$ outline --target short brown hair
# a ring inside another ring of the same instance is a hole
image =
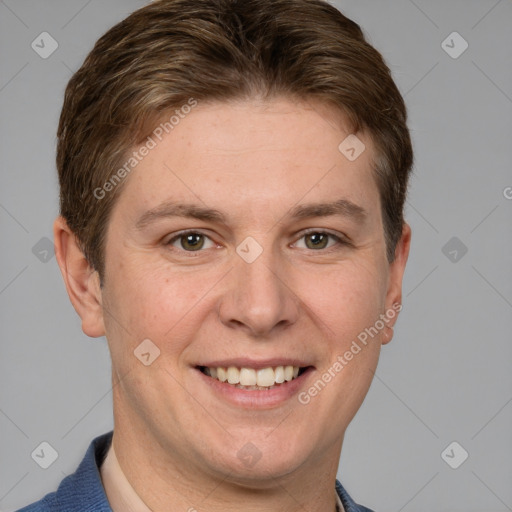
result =
[[[67,86],[58,131],[57,165],[59,174],[61,214],[77,238],[88,261],[104,277],[104,240],[110,213],[123,184],[99,198],[97,192],[115,173],[131,149],[142,141],[163,115],[191,101],[225,101],[248,98],[257,95],[265,97],[286,96],[305,100],[316,99],[332,105],[347,115],[353,131],[368,130],[376,149],[374,171],[380,194],[388,260],[393,261],[396,244],[400,238],[403,225],[403,210],[413,157],[405,104],[380,53],[367,43],[359,26],[323,0],[158,0],[136,11],[101,37]]]

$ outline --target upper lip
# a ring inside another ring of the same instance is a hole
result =
[[[228,368],[226,367],[248,368],[259,369],[271,367],[284,366],[307,367],[312,365],[306,361],[293,358],[276,357],[274,358],[262,359],[240,358],[236,358],[217,360],[199,363],[196,366],[215,368],[221,367]]]

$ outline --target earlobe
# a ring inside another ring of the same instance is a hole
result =
[[[395,259],[389,266],[389,278],[388,289],[386,299],[386,312],[393,313],[386,316],[390,317],[387,327],[388,333],[382,339],[383,344],[389,343],[393,336],[393,328],[397,320],[398,315],[402,308],[402,288],[403,278],[409,253],[412,233],[410,226],[406,223],[404,223],[401,237],[395,249]]]
[[[82,329],[85,334],[92,337],[99,337],[105,334],[103,318],[102,297],[98,273],[92,268],[83,253],[74,234],[70,229],[64,219],[59,216],[54,222],[54,237],[56,256],[71,303],[82,320]]]

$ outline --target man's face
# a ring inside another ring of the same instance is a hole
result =
[[[141,161],[130,175],[113,210],[106,237],[105,280],[102,291],[103,319],[113,361],[115,432],[127,433],[149,447],[157,444],[169,463],[214,476],[234,474],[241,481],[256,481],[310,469],[328,456],[337,459],[344,432],[363,400],[376,367],[385,329],[380,329],[363,344],[360,333],[373,326],[399,298],[404,261],[387,263],[379,193],[370,167],[374,149],[370,138],[357,134],[367,149],[352,162],[337,148],[349,133],[343,126],[343,118],[319,104],[304,105],[282,99],[266,102],[200,104]],[[248,389],[219,380],[227,367],[229,379],[235,383],[239,369],[244,383],[259,379],[263,389]],[[143,340],[152,340],[144,349],[146,363],[156,355],[155,345],[161,354],[147,366],[134,353]],[[286,366],[300,367],[300,374],[291,381],[282,381]],[[343,354],[352,350],[350,361]]]

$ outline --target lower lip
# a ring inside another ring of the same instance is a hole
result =
[[[271,408],[279,406],[297,394],[313,371],[314,367],[309,367],[298,377],[290,381],[278,385],[271,389],[265,390],[246,390],[238,388],[226,382],[222,382],[206,375],[196,368],[194,369],[204,383],[210,387],[214,393],[226,401],[231,403],[239,407],[251,409],[258,408]]]

